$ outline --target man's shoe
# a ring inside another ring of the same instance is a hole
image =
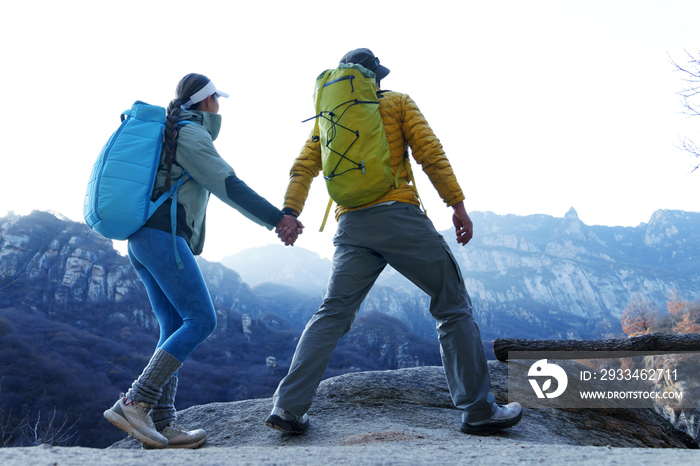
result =
[[[162,448],[166,447],[168,443],[168,439],[156,430],[151,415],[151,406],[145,402],[136,403],[132,400],[127,399],[122,393],[119,399],[114,406],[103,413],[106,419],[120,429],[144,443],[156,448]]]
[[[159,432],[169,441],[165,448],[180,448],[195,449],[200,447],[206,441],[206,432],[202,429],[198,429],[191,431],[189,431],[178,425],[171,422]],[[152,449],[153,447],[143,442],[143,449]]]
[[[461,427],[462,432],[467,434],[484,435],[499,431],[503,429],[511,427],[517,424],[522,419],[522,408],[519,403],[514,402],[505,406],[497,405],[497,409],[493,416],[483,421],[474,422],[470,423],[464,422]]]
[[[275,407],[265,422],[266,426],[279,430],[286,433],[299,434],[303,433],[309,428],[309,420],[306,414],[300,417],[293,414],[281,408]]]

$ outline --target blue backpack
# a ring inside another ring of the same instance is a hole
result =
[[[136,101],[131,108],[121,113],[121,124],[104,145],[92,169],[84,202],[84,217],[87,225],[102,236],[115,240],[124,240],[140,229],[162,204],[166,200],[172,195],[171,221],[174,241],[176,216],[177,189],[191,178],[186,172],[170,189],[154,202],[151,198],[160,161],[165,131],[166,112],[164,108]],[[176,248],[176,258],[179,269],[183,268]],[[191,121],[181,121],[180,124],[187,124]]]

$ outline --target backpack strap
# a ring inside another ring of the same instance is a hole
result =
[[[404,155],[400,163],[394,178],[394,182],[396,189],[399,186],[400,174],[403,168],[405,168],[408,174],[408,181],[411,181],[416,196],[420,203],[420,204],[427,218],[427,212],[417,189],[416,182],[411,166],[408,155],[408,145],[406,145]]]
[[[302,123],[306,122],[312,119],[316,119],[315,120],[314,128],[312,134],[314,138],[314,142],[320,140],[319,123],[319,118],[321,117],[320,106],[320,97],[323,90],[325,86],[327,80],[333,70],[329,70],[324,71],[324,76],[322,81],[319,85],[316,95],[315,109],[316,113],[314,117],[303,120]]]
[[[182,175],[174,185],[170,187],[169,191],[162,194],[151,206],[152,210],[149,214],[149,216],[169,198],[172,196],[172,201],[170,209],[170,217],[172,237],[173,239],[174,255],[178,269],[179,270],[184,270],[184,265],[177,249],[177,237],[176,233],[177,225],[177,194],[180,187],[192,178],[185,170]],[[188,124],[194,124],[194,122],[187,120],[178,121],[178,131],[184,126]]]
[[[329,197],[329,202],[327,206],[319,232],[323,232],[330,211],[333,203],[333,199]]]
[[[165,193],[162,197],[169,195],[165,198],[170,197],[171,192],[173,197],[170,210],[171,230],[172,234],[175,260],[179,270],[184,270],[184,265],[179,254],[177,247],[177,237],[176,233],[177,221],[177,196],[179,187],[188,181],[191,177],[185,170],[183,173],[174,186],[170,189],[169,193]],[[184,126],[188,124],[194,124],[194,122],[187,120],[182,120],[178,122],[178,132]]]
[[[177,209],[177,192],[180,187],[192,178],[187,172],[183,172],[182,176],[178,180],[168,191],[164,193],[155,201],[151,203],[149,211],[149,218],[166,200],[172,196],[172,202],[170,210],[170,216],[171,226],[174,248],[174,253],[177,265],[179,270],[183,270],[184,266],[177,250],[176,241]]]
[[[179,187],[190,179],[190,175],[186,172],[184,172],[182,177],[178,181],[174,187],[173,198],[171,205],[170,212],[171,227],[173,242],[174,250],[174,254],[178,270],[184,270],[184,265],[177,249],[177,238],[176,234],[177,216],[177,191]]]
[[[323,80],[319,85],[316,97],[315,108],[316,112],[314,129],[312,135],[318,139],[315,140],[320,140],[319,124],[320,110],[320,95],[324,87],[326,82],[332,71],[333,70],[326,70]],[[334,200],[330,197],[323,219],[319,232],[323,232],[326,223]]]

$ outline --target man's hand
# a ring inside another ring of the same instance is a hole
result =
[[[275,231],[282,242],[287,246],[292,246],[300,234],[302,234],[304,226],[297,218],[291,215],[284,215],[277,225]]]
[[[465,245],[472,239],[473,233],[473,224],[466,211],[463,202],[461,202],[452,206],[454,210],[452,221],[455,227],[458,244]]]

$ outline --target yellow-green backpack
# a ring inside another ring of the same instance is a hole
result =
[[[323,222],[324,226],[332,201],[347,207],[359,207],[380,198],[388,192],[392,185],[398,187],[402,166],[398,169],[396,175],[392,174],[389,147],[379,111],[375,74],[359,64],[340,64],[338,68],[324,71],[317,79],[314,95],[316,116],[307,120],[315,119],[314,138],[320,139],[323,173],[328,192],[331,198]]]

